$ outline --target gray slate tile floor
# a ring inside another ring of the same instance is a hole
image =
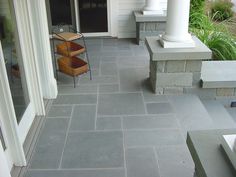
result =
[[[191,130],[208,129],[232,126],[232,120],[229,114],[226,121],[223,121],[223,107],[219,109],[220,104],[210,101],[204,101],[204,106],[197,96],[191,95],[171,96],[159,96],[155,95],[151,92],[147,81],[149,69],[149,58],[146,50],[144,46],[137,46],[131,40],[123,39],[119,40],[115,39],[88,39],[87,41],[90,58],[93,70],[93,79],[91,82],[87,74],[77,79],[77,87],[73,88],[73,79],[62,74],[59,75],[59,94],[58,98],[54,100],[46,119],[44,128],[42,130],[29,164],[28,170],[25,177],[192,177],[194,172],[194,165],[185,142],[187,130]],[[216,118],[212,117],[215,108],[220,112]],[[227,108],[231,115],[235,115],[235,111],[231,108]],[[205,105],[210,110],[205,109]]]

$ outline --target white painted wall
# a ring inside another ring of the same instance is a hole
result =
[[[118,0],[118,12],[117,16],[118,24],[117,30],[118,38],[134,38],[136,35],[136,29],[135,20],[133,15],[133,11],[135,11],[142,10],[142,9],[145,5],[145,0]],[[167,0],[161,0],[161,5],[163,9],[166,9],[167,7]]]

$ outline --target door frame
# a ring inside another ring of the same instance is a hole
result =
[[[1,122],[5,131],[6,143],[7,147],[9,148],[5,154],[5,157],[8,153],[8,165],[10,170],[14,166],[26,166],[27,164],[23,146],[26,136],[33,122],[36,115],[45,115],[45,110],[41,88],[42,84],[40,82],[39,71],[38,64],[36,60],[34,51],[33,49],[34,45],[33,40],[35,40],[31,30],[30,25],[29,9],[27,5],[29,2],[29,0],[7,0],[10,4],[10,9],[12,16],[13,20],[17,27],[17,35],[16,39],[19,40],[19,45],[21,52],[24,70],[25,70],[25,75],[28,88],[29,96],[31,104],[31,112],[25,112],[24,115],[27,119],[23,120],[23,122],[18,125],[17,121],[8,79],[5,64],[4,57],[1,49],[0,52],[0,97],[1,95],[0,104],[0,116]],[[20,128],[21,124],[25,132],[20,132]],[[1,42],[0,40],[0,48],[2,49]],[[24,123],[27,122],[27,124]]]
[[[108,32],[90,33],[83,33],[85,37],[93,37],[106,36],[117,37],[117,23],[118,25],[117,18],[118,4],[117,0],[107,0],[107,12],[108,28]],[[75,16],[76,26],[77,31],[80,31],[79,15],[79,11],[78,6],[79,8],[78,0],[74,0],[75,8],[74,7],[75,12]]]

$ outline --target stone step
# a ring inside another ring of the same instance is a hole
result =
[[[204,61],[202,64],[202,72],[201,76],[202,84],[202,88],[222,88],[220,89],[227,88],[236,88],[236,61]]]
[[[169,95],[168,98],[176,113],[176,117],[180,124],[182,132],[186,138],[187,132],[187,131],[198,130],[204,130],[213,129],[215,128],[214,123],[211,117],[201,101],[198,96],[194,95],[186,94],[182,95],[177,95],[179,96],[173,95]]]
[[[218,100],[202,100],[202,102],[211,118],[213,121],[214,125],[216,129],[227,129],[236,128],[236,123],[228,112],[225,108],[223,104]]]

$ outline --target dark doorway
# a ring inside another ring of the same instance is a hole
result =
[[[72,15],[71,10],[72,12],[71,5],[70,1],[66,0],[50,0],[50,7],[51,15],[52,25],[54,26],[62,23],[67,24],[73,25],[72,24]]]
[[[47,11],[49,28],[49,29],[51,33],[54,26],[65,24],[66,26],[69,25],[74,28],[76,27],[75,21],[75,17],[74,0],[46,0]]]
[[[107,0],[79,0],[79,4],[78,2],[79,8],[80,29],[82,31],[80,32],[87,33],[108,32],[108,27],[107,8]]]

